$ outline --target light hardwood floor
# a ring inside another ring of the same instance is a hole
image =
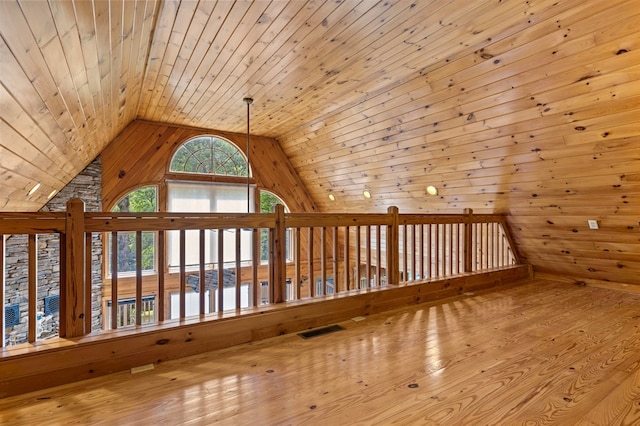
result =
[[[503,287],[341,323],[345,330],[306,339],[293,334],[163,363],[148,371],[121,373],[0,400],[0,423],[10,425],[89,424],[146,425],[218,424],[241,425],[499,425],[640,425],[640,295],[595,287],[583,287],[535,279]]]

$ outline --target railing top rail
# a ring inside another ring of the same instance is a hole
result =
[[[0,212],[0,220],[19,219],[23,220],[36,219],[45,220],[43,219],[62,218],[66,217],[66,212]]]
[[[97,214],[87,215],[85,222],[85,232],[143,231],[208,229],[220,229],[271,228],[275,227],[275,214],[269,214],[150,214],[120,214],[109,217]]]
[[[274,213],[227,213],[219,212],[215,213],[195,212],[85,212],[85,218],[90,219],[123,219],[185,219],[236,219],[262,217],[275,217]]]
[[[275,227],[276,213],[169,213],[165,212],[149,213],[141,213],[85,212],[85,231],[90,232],[179,230],[198,229],[254,229]],[[290,228],[311,227],[356,226],[381,226],[393,224],[393,216],[386,213],[375,214],[319,213],[285,213],[284,218],[285,226]],[[65,232],[65,212],[9,212],[0,214],[0,234],[14,234],[18,233],[29,234]],[[480,223],[504,222],[506,216],[495,214],[405,214],[398,214],[398,225],[425,224]]]
[[[284,215],[286,226],[291,228],[308,227],[322,227],[345,226],[389,225],[392,225],[392,217],[387,214],[349,214],[315,213],[288,213]]]
[[[34,234],[57,233],[64,232],[65,226],[65,212],[40,212],[36,213],[32,212],[27,213],[21,212],[8,212],[6,213],[0,213],[0,234]]]
[[[483,223],[502,222],[505,220],[505,216],[497,214],[474,214],[470,215],[466,214],[399,214],[398,217],[399,224],[403,225],[416,224],[440,224],[463,223]]]

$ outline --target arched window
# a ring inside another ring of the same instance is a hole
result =
[[[231,176],[248,176],[249,172],[249,168],[245,156],[231,143],[223,139],[213,136],[201,136],[192,139],[184,143],[175,153],[170,164],[170,172],[202,174],[209,174]]]
[[[112,212],[122,213],[131,212],[158,212],[158,204],[157,187],[152,185],[137,188],[124,196],[112,207]],[[137,269],[136,260],[136,251],[137,241],[136,232],[117,232],[117,274],[127,276],[135,274]],[[145,273],[152,273],[156,271],[156,259],[155,232],[142,232],[140,241],[141,247],[141,262],[140,269]],[[117,324],[118,328],[136,325],[136,298],[131,298],[117,299]],[[142,307],[141,320],[143,324],[155,321],[155,295],[146,295],[141,299]],[[108,276],[112,274],[113,253],[112,234],[107,233],[107,256],[106,263]],[[111,328],[112,300],[106,300],[107,309],[104,310],[104,324],[106,329]]]
[[[193,138],[182,144],[176,151],[169,165],[170,179],[167,180],[167,212],[238,213],[254,212],[255,184],[249,185],[250,168],[244,155],[234,144],[220,137],[206,135]],[[199,245],[199,232],[194,230],[186,230],[186,243],[185,264],[188,268],[199,264],[199,251],[192,248]],[[218,244],[218,230],[206,230],[205,235],[205,260],[207,264],[215,264],[217,260]],[[168,233],[168,267],[175,267],[180,264],[179,234],[173,231]],[[251,231],[241,230],[242,249],[241,253],[242,261],[247,262],[251,260]],[[235,241],[227,237],[224,241],[224,261],[230,264],[235,260]],[[196,175],[224,176],[224,179],[205,179]]]
[[[130,212],[157,212],[157,190],[156,186],[146,186],[135,189],[124,196],[113,206],[112,211],[121,213]],[[135,273],[136,269],[136,232],[119,232],[117,246],[117,269],[119,274]],[[156,259],[155,252],[155,233],[151,232],[142,232],[142,263],[141,267],[142,271],[154,271]],[[109,275],[112,271],[112,251],[111,234],[108,234],[107,245],[107,272]]]

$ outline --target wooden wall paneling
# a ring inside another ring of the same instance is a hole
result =
[[[221,136],[235,142],[239,149],[244,152],[246,135],[220,132],[214,130],[177,127],[139,121],[135,121],[105,149],[102,155],[103,165],[103,205],[108,206],[112,205],[124,194],[140,184],[159,183],[163,180],[173,153],[177,146],[192,137],[203,134],[212,134]],[[311,201],[306,189],[275,141],[268,138],[252,136],[251,153],[252,170],[259,187],[266,189],[280,196],[292,211],[312,211],[316,208]]]

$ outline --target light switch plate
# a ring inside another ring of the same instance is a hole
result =
[[[593,220],[589,219],[588,222],[589,228],[592,229],[599,229],[598,221],[597,220]]]

